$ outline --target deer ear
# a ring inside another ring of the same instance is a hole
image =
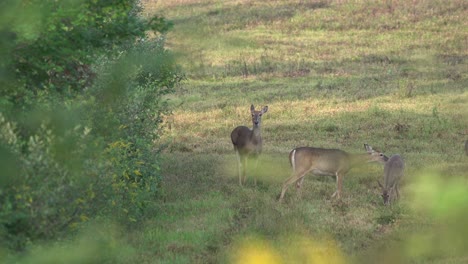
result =
[[[250,109],[252,113],[255,109],[255,108],[253,104],[252,103]]]
[[[364,146],[367,152],[369,153],[373,152],[373,150],[371,146],[370,146],[366,143],[364,143]]]
[[[262,113],[266,113],[268,110],[268,106],[264,106],[262,110]]]

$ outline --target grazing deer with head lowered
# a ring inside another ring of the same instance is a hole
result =
[[[384,163],[389,159],[384,154],[371,148],[372,147],[364,143],[367,153],[363,154],[350,154],[344,151],[337,149],[330,149],[310,147],[299,147],[292,150],[289,155],[289,159],[293,170],[292,175],[284,182],[280,196],[278,201],[282,200],[287,189],[292,183],[296,182],[297,189],[300,189],[304,180],[305,175],[310,172],[316,175],[325,176],[336,176],[337,188],[332,197],[340,198],[341,194],[343,177],[356,165],[368,162],[377,162]]]
[[[231,138],[234,148],[236,152],[238,162],[238,166],[239,184],[242,185],[246,180],[246,170],[247,162],[248,158],[254,158],[256,163],[255,167],[257,166],[258,158],[262,151],[262,147],[261,124],[262,115],[268,111],[268,106],[264,106],[260,111],[256,111],[253,103],[250,108],[252,117],[253,128],[251,129],[245,126],[239,126],[234,129],[231,134]],[[255,186],[256,184],[256,179],[254,176]]]
[[[382,190],[382,195],[385,206],[392,202],[395,198],[395,193],[397,198],[399,198],[399,192],[398,188],[400,179],[403,177],[405,164],[401,156],[397,154],[391,156],[389,160],[385,163],[384,170],[384,185],[382,185],[379,180],[378,183]]]

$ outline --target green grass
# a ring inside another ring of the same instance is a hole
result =
[[[463,144],[468,132],[467,23],[463,18],[467,5],[462,1],[223,1],[186,0],[149,3],[144,11],[154,14],[162,14],[175,23],[174,30],[167,35],[168,46],[177,53],[188,78],[169,99],[175,112],[167,121],[170,128],[158,144],[166,144],[164,172],[164,198],[155,202],[155,214],[141,230],[132,235],[140,252],[138,262],[177,263],[206,263],[241,262],[242,257],[248,258],[251,250],[259,262],[273,256],[275,260],[311,260],[320,255],[306,255],[330,241],[325,248],[338,250],[346,260],[359,262],[373,256],[393,261],[442,261],[463,262],[465,255],[414,253],[402,241],[426,231],[434,224],[412,206],[412,188],[418,185],[417,176],[434,171],[444,178],[467,178],[467,159],[463,154]],[[383,207],[376,181],[382,174],[382,166],[369,164],[352,170],[344,180],[344,198],[339,201],[329,198],[336,188],[333,178],[307,176],[300,194],[291,186],[282,205],[276,201],[283,182],[290,174],[288,152],[296,146],[316,146],[342,149],[354,153],[363,152],[363,143],[369,143],[389,155],[400,153],[407,163],[401,202],[391,207]],[[251,179],[245,187],[238,187],[236,162],[228,134],[238,125],[250,125],[249,108],[252,103],[258,106],[269,105],[269,110],[263,119],[264,154],[255,173],[260,182],[255,188]],[[302,251],[295,249],[304,245],[311,250]]]
[[[166,117],[166,133],[154,147],[165,145],[162,194],[150,207],[144,221],[102,238],[111,246],[104,248],[118,263],[364,263],[379,258],[382,263],[466,263],[468,233],[465,197],[467,197],[468,158],[463,154],[463,143],[468,138],[468,23],[466,21],[466,1],[238,1],[201,0],[145,1],[145,13],[160,14],[174,22],[174,29],[167,36],[167,44],[177,55],[188,79],[168,98],[174,115]],[[369,164],[354,169],[344,178],[343,198],[339,201],[329,197],[336,190],[335,180],[330,177],[307,176],[300,193],[292,185],[287,192],[283,203],[276,202],[283,182],[290,174],[288,152],[298,146],[339,148],[352,153],[364,152],[363,143],[367,143],[391,155],[399,152],[408,166],[402,183],[402,199],[395,205],[384,208],[376,180],[382,178],[382,165]],[[236,159],[229,136],[233,128],[239,125],[250,125],[249,107],[268,105],[270,111],[263,117],[264,152],[255,173],[250,173],[246,186],[238,186]],[[65,255],[67,246],[44,250],[41,262],[48,262],[47,254],[57,252]],[[83,254],[96,254],[86,239],[79,248]],[[252,174],[260,180],[257,186],[253,186]],[[34,262],[34,256],[24,258],[25,262]],[[120,246],[126,250],[117,253]]]

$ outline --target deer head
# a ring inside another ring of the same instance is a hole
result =
[[[372,148],[371,146],[365,143],[364,146],[369,156],[367,158],[368,162],[378,162],[384,164],[388,161],[389,158],[381,152]]]
[[[383,186],[380,182],[381,181],[377,181],[382,191],[382,195],[381,195],[384,201],[384,204],[387,205],[389,204],[390,198],[389,190]]]
[[[254,105],[252,104],[251,106],[252,122],[254,126],[255,127],[256,127],[260,126],[261,122],[262,115],[268,111],[268,106],[264,106],[260,111],[256,111]]]

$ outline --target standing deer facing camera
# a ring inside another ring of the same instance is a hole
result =
[[[255,159],[255,167],[257,166],[258,158],[262,151],[261,123],[262,115],[268,111],[268,106],[264,106],[260,111],[256,111],[254,105],[251,105],[251,109],[250,107],[252,118],[253,128],[251,129],[245,126],[239,126],[234,129],[231,134],[231,138],[234,148],[236,152],[238,162],[238,166],[239,184],[242,185],[246,180],[246,171],[247,161],[249,157]],[[256,179],[254,176],[255,186],[256,184]]]
[[[375,162],[384,163],[389,159],[384,154],[372,148],[370,145],[364,144],[367,154],[350,154],[344,151],[337,149],[329,149],[309,147],[301,147],[293,149],[289,154],[289,158],[293,171],[291,176],[284,182],[280,196],[278,201],[282,200],[287,189],[292,183],[296,182],[296,186],[298,190],[301,188],[305,175],[310,172],[316,175],[323,176],[336,176],[337,188],[332,197],[340,198],[341,194],[343,177],[356,165],[368,162]]]
[[[382,185],[379,180],[378,183],[382,190],[382,195],[385,206],[392,202],[395,198],[395,193],[397,198],[399,198],[399,189],[398,191],[399,182],[402,177],[404,173],[404,169],[405,165],[403,160],[400,155],[396,154],[391,156],[390,158],[386,163],[384,167],[384,185]]]

